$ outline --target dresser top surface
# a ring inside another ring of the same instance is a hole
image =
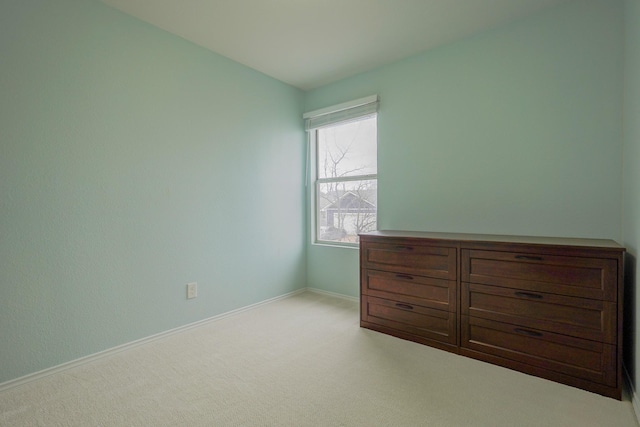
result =
[[[360,237],[364,237],[409,238],[428,239],[458,241],[502,243],[528,244],[551,245],[579,247],[592,247],[608,249],[625,250],[622,246],[613,240],[607,239],[570,238],[560,237],[527,236],[509,235],[474,234],[464,233],[431,232],[415,231],[392,230],[380,230],[361,234]]]

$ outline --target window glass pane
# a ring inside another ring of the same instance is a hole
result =
[[[377,179],[368,180],[321,183],[317,185],[317,240],[352,243],[359,242],[358,233],[376,230],[377,192]]]
[[[375,116],[370,118],[324,128],[318,129],[317,134],[318,141],[317,158],[317,178],[334,178],[373,174],[377,173],[377,120]]]

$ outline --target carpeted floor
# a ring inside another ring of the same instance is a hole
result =
[[[10,389],[0,394],[0,426],[399,426],[487,426],[638,427],[629,398],[622,402],[360,328],[357,302],[309,292],[261,306]]]

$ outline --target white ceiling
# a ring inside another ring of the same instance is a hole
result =
[[[570,0],[101,0],[106,4],[293,86],[307,90],[414,55],[432,48]]]

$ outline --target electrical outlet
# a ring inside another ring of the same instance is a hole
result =
[[[197,282],[192,282],[187,284],[187,299],[192,299],[197,297]]]

